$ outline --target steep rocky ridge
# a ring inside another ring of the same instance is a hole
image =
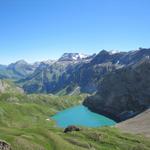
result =
[[[131,66],[116,70],[106,75],[103,79],[98,88],[98,92],[94,95],[90,97],[89,97],[84,101],[84,105],[86,106],[93,111],[104,114],[118,121],[126,120],[127,119],[134,116],[150,107],[150,59],[145,59]]]

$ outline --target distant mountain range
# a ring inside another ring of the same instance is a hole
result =
[[[11,63],[11,64],[7,66],[5,65],[0,65],[0,78],[3,79],[20,79],[24,78],[30,74],[32,74],[38,65],[37,63],[36,65],[36,63],[32,65],[23,60],[20,60],[14,63]]]
[[[150,58],[150,49],[139,48],[139,50],[127,52],[109,51],[103,50],[99,52],[101,53],[90,55],[75,53],[64,53],[60,59],[56,60],[51,60],[39,62],[35,62],[34,64],[30,64],[22,60],[18,61],[7,66],[0,65],[0,79],[12,79],[28,93],[43,93],[64,94],[85,93],[93,93],[97,91],[99,85],[105,76],[107,74],[116,70],[128,67],[134,65],[139,62]]]
[[[34,64],[30,64],[22,60],[18,61],[7,66],[0,65],[0,80],[0,88],[0,92],[14,91],[18,92],[33,93],[50,93],[60,95],[72,95],[82,93],[88,93],[93,95],[87,98],[86,98],[83,104],[93,111],[107,116],[119,121],[125,120],[134,116],[149,108],[150,108],[150,49],[141,48],[138,50],[126,52],[111,51],[101,50],[98,54],[88,55],[76,53],[66,53],[62,55],[62,57],[57,60],[50,60],[39,62],[35,62]]]

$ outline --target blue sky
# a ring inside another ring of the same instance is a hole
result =
[[[54,59],[60,57],[61,54],[65,52],[79,52],[91,54],[92,53],[98,53],[102,49],[110,50],[114,49],[126,51],[136,49],[139,47],[150,47],[149,43],[150,35],[150,0],[1,0],[0,3],[0,64],[6,64],[20,59],[24,59],[30,62],[38,61],[48,59]]]

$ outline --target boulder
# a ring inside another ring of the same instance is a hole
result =
[[[75,131],[80,131],[80,128],[77,127],[72,125],[73,126],[69,126],[64,129],[64,133]]]

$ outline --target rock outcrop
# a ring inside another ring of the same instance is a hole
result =
[[[0,150],[12,150],[10,144],[9,144],[5,141],[0,140]]]

